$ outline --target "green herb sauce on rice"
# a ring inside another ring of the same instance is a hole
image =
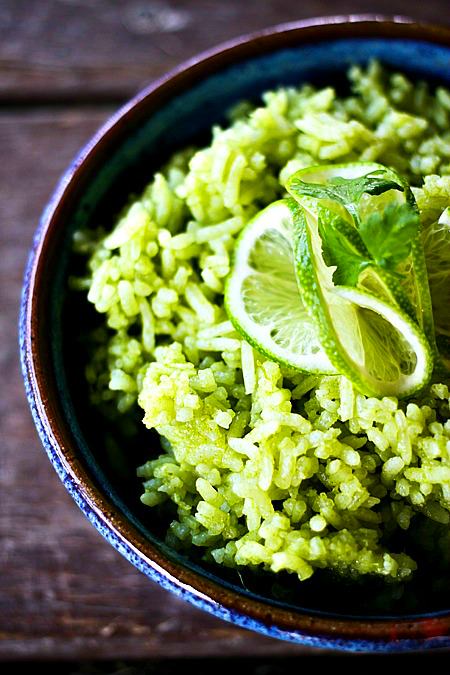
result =
[[[312,376],[289,371],[257,353],[235,331],[223,307],[224,282],[231,268],[235,238],[252,216],[264,206],[284,195],[287,178],[302,167],[329,162],[375,161],[394,168],[410,182],[419,208],[426,247],[450,247],[450,93],[442,87],[435,91],[372,64],[366,69],[350,69],[351,96],[339,98],[332,88],[283,88],[264,94],[260,108],[244,104],[234,110],[228,128],[214,128],[210,146],[178,153],[153,179],[141,196],[127,205],[110,233],[77,232],[75,246],[89,258],[87,278],[73,280],[73,285],[88,290],[88,299],[103,316],[107,327],[87,369],[94,405],[108,402],[123,414],[137,403],[143,409],[143,423],[166,439],[159,456],[151,456],[137,471],[143,482],[142,502],[151,507],[171,499],[178,512],[167,533],[168,544],[183,549],[201,546],[207,559],[226,566],[259,565],[274,572],[286,570],[305,580],[319,567],[353,575],[376,574],[398,580],[409,578],[417,565],[404,551],[386,550],[384,534],[407,529],[417,513],[447,526],[450,512],[450,431],[448,386],[437,379],[418,399],[370,398],[358,393],[344,376]],[[442,283],[442,274],[434,282],[449,308],[449,282]],[[439,240],[432,239],[438,221]]]

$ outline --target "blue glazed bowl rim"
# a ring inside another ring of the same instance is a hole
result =
[[[36,428],[50,460],[66,488],[86,516],[111,545],[141,571],[164,588],[197,607],[235,624],[269,636],[312,647],[358,651],[403,651],[450,646],[450,613],[416,620],[374,620],[323,618],[281,609],[231,593],[212,580],[200,579],[183,567],[168,563],[161,554],[127,523],[103,495],[99,494],[95,484],[78,461],[61,432],[61,420],[46,390],[45,367],[39,355],[39,335],[36,308],[43,271],[42,264],[51,234],[60,216],[63,204],[73,199],[81,176],[98,162],[99,148],[105,148],[122,137],[130,121],[139,122],[145,112],[156,110],[173,96],[213,72],[216,64],[223,68],[241,59],[265,53],[268,46],[275,51],[285,45],[288,38],[298,45],[315,37],[322,40],[339,37],[355,37],[355,32],[364,37],[378,37],[381,33],[394,37],[408,37],[450,46],[450,30],[415,22],[407,17],[372,15],[349,15],[325,17],[283,24],[233,39],[193,57],[146,87],[111,116],[79,153],[60,181],[43,214],[35,234],[24,276],[19,323],[20,356],[26,392]]]

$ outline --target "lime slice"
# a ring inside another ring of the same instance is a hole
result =
[[[322,253],[322,247],[317,218],[308,211],[299,207],[295,213],[294,221],[295,259],[298,281],[304,303],[316,323],[320,342],[331,362],[339,372],[348,377],[360,391],[368,395],[382,396],[389,395],[400,397],[407,396],[419,390],[426,385],[431,376],[433,365],[433,356],[427,340],[418,326],[398,305],[387,302],[364,290],[353,287],[336,286],[333,281],[333,268],[326,265]]]
[[[423,228],[422,239],[424,250],[435,325],[437,352],[438,350],[436,369],[446,376],[450,374],[450,209],[448,206],[437,221]]]
[[[450,337],[450,208],[446,208],[438,220],[423,229],[422,238],[433,308],[436,332]]]
[[[299,291],[295,269],[293,243],[294,238],[292,213],[287,200],[279,200],[260,212],[249,222],[240,235],[235,248],[233,269],[227,281],[225,292],[225,308],[234,326],[251,345],[270,358],[285,365],[309,372],[332,373],[336,372],[318,339],[316,325],[304,303]]]
[[[375,265],[368,264],[358,275],[357,287],[370,293],[387,302],[397,304],[413,318],[415,317],[415,308],[403,286],[404,281],[402,276],[393,273],[388,270]],[[328,206],[323,208],[321,200],[315,200],[308,197],[302,199],[303,206],[313,218],[319,219],[319,211],[326,213],[333,221],[333,226],[340,236],[341,241],[345,241],[348,249],[352,250],[364,258],[370,259],[370,255],[353,223],[347,220],[349,214],[337,204],[327,202]],[[341,216],[336,219],[335,215]]]
[[[319,205],[332,209],[341,215],[358,231],[359,224],[372,213],[383,211],[388,204],[408,202],[415,207],[414,197],[406,181],[393,170],[376,163],[357,162],[338,165],[323,165],[307,168],[295,173],[288,181],[287,189],[295,199],[313,218],[317,218]],[[422,329],[430,342],[434,346],[434,329],[432,305],[422,242],[418,239],[411,244],[411,252],[407,259],[403,261],[393,273],[376,267],[369,267],[358,280],[357,287],[372,293],[381,299],[396,302]],[[347,193],[341,179],[348,180],[359,179],[359,184],[349,187]]]

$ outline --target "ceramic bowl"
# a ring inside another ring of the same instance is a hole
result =
[[[26,390],[36,427],[50,459],[66,489],[99,532],[139,570],[166,589],[202,609],[234,624],[277,638],[309,646],[347,650],[389,652],[450,646],[450,612],[449,585],[445,575],[430,574],[430,566],[405,588],[373,581],[347,582],[317,572],[309,582],[297,585],[291,576],[245,573],[245,577],[177,554],[164,544],[164,528],[139,501],[140,487],[135,472],[143,446],[158,451],[157,436],[126,438],[127,454],[112,451],[112,438],[119,433],[111,423],[102,422],[89,405],[83,378],[83,334],[92,318],[85,302],[70,296],[67,280],[76,265],[70,250],[71,235],[77,227],[110,220],[131,191],[137,192],[173,151],[208,135],[212,125],[223,121],[225,111],[238,100],[251,98],[274,86],[307,82],[341,84],[348,66],[377,58],[392,68],[406,71],[410,76],[450,85],[450,31],[397,18],[349,16],[325,18],[273,27],[249,36],[242,37],[200,55],[151,84],[114,115],[84,147],[58,185],[37,229],[25,274],[20,322],[20,349]]]

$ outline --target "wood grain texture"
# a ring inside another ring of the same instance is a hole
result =
[[[276,23],[322,14],[370,11],[408,14],[413,9],[410,0],[370,0],[333,2],[314,0],[302,3],[289,0],[218,0],[174,1],[45,0],[0,0],[0,347],[0,442],[0,659],[119,659],[200,656],[292,656],[314,652],[237,629],[174,598],[144,577],[108,545],[81,514],[60,483],[39,443],[25,399],[17,355],[17,317],[23,270],[31,240],[41,212],[57,180],[76,153],[119,102],[179,62],[225,39]],[[449,23],[448,0],[430,0],[414,6],[414,14],[421,19]]]
[[[322,15],[370,12],[411,15],[425,21],[450,22],[447,0],[430,0],[420,3],[409,0],[310,0],[303,2],[288,0],[171,0],[132,0],[121,2],[106,0],[3,0],[0,4],[0,102],[53,101],[120,100],[133,94],[141,87],[177,64],[201,51],[230,38],[274,24]]]

